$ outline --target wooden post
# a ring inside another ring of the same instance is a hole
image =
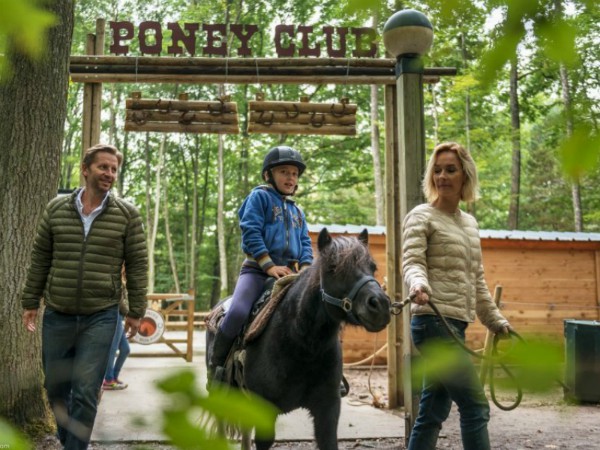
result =
[[[92,83],[84,82],[82,125],[82,156],[84,151],[99,142],[101,130],[101,113],[102,83]],[[91,55],[103,55],[104,51],[105,31],[105,19],[97,19],[96,24],[96,34],[88,34],[86,38],[86,54]],[[80,184],[83,185],[84,181],[82,176],[80,176]]]
[[[425,143],[423,101],[422,73],[412,71],[413,67],[409,67],[409,71],[404,71],[407,67],[401,67],[401,71],[397,81],[398,125],[400,155],[399,160],[400,168],[399,172],[400,182],[400,212],[399,223],[402,224],[407,213],[416,206],[424,202],[421,185],[425,164]],[[405,423],[405,438],[407,443],[418,411],[418,394],[413,392],[412,379],[412,340],[410,332],[410,308],[406,307],[403,312],[402,345]],[[410,66],[421,63],[419,58],[400,58],[398,65],[406,64]],[[406,298],[409,293],[407,287],[402,283],[402,298]],[[400,247],[402,249],[402,238]]]
[[[480,381],[482,385],[485,385],[487,374],[489,367],[490,363],[487,358],[491,357],[494,334],[488,329],[487,329],[485,338],[483,351],[482,354],[484,358],[481,360],[480,373]],[[502,292],[502,286],[496,284],[494,294],[494,301],[497,307],[499,305],[501,300]]]
[[[192,289],[188,290],[188,294],[193,299],[187,302],[187,339],[186,358],[185,358],[187,362],[192,362],[193,358],[193,342],[194,324],[195,316],[194,318],[195,306],[195,291]]]
[[[400,199],[400,210],[395,226],[400,230],[395,232],[400,244],[396,241],[394,245],[401,251],[402,247],[402,236],[401,227],[407,213],[417,205],[423,203],[421,183],[425,165],[425,142],[423,100],[423,83],[424,69],[421,56],[429,50],[433,39],[433,27],[425,15],[416,10],[406,9],[394,13],[384,25],[383,38],[386,49],[390,55],[396,58],[395,68],[397,95],[397,128],[399,148],[398,168]],[[406,307],[402,314],[402,372],[404,391],[405,431],[405,442],[408,443],[417,412],[418,400],[413,392],[412,381],[412,341],[410,333],[410,308]],[[399,280],[394,297],[398,298],[397,292],[401,290],[400,300],[408,296],[408,288]],[[396,271],[401,273],[401,263]]]
[[[595,275],[596,297],[596,306],[598,306],[597,311],[597,315],[596,320],[600,320],[600,251],[594,251],[595,259]]]
[[[90,137],[92,146],[100,142],[101,126],[102,94],[102,83],[93,83],[92,86],[93,91],[92,96],[92,110],[91,133]],[[105,19],[100,18],[96,20],[96,32],[94,42],[94,55],[104,55],[105,31]]]
[[[393,302],[400,300],[402,291],[401,256],[400,191],[398,136],[397,105],[397,94],[395,85],[385,85],[385,161],[386,235],[387,281],[388,293]],[[387,335],[388,349],[388,408],[397,408],[404,405],[404,393],[402,383],[402,359],[401,355],[403,322],[402,316],[393,316],[389,326]]]
[[[83,92],[82,123],[82,161],[85,150],[91,146],[92,112],[93,83],[84,83]],[[94,50],[94,44],[95,38],[93,34],[88,34],[86,37],[86,54],[93,54]],[[82,186],[86,183],[81,173],[80,176],[80,185]]]

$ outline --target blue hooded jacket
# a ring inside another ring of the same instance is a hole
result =
[[[243,265],[259,267],[264,271],[275,265],[287,266],[290,261],[297,261],[299,266],[310,265],[313,259],[313,253],[305,217],[303,212],[290,197],[283,197],[270,186],[265,185],[254,188],[244,201],[238,213],[242,235],[242,250],[247,255]]]

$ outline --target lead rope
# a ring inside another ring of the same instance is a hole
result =
[[[489,361],[489,379],[490,395],[493,402],[498,408],[505,411],[509,411],[518,407],[523,397],[522,388],[514,375],[507,366],[500,361],[497,348],[500,338],[499,334],[495,333],[493,344],[491,358],[476,352],[467,347],[455,334],[448,323],[435,304],[430,298],[428,304],[440,319],[450,336],[464,351],[478,359]],[[514,383],[517,392],[514,402],[507,406],[501,404],[496,398],[495,383],[495,372],[494,367],[497,363]],[[401,314],[404,307],[410,303],[414,298],[414,294],[401,301],[392,303],[391,308],[391,313],[395,315]],[[526,344],[526,341],[516,332],[510,329],[509,334],[510,338]]]

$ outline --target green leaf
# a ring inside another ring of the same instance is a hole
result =
[[[8,35],[15,44],[18,49],[33,57],[37,57],[41,55],[45,47],[45,34],[47,29],[51,26],[57,23],[57,18],[51,13],[36,6],[36,2],[32,0],[0,0],[0,30],[0,34]]]
[[[199,428],[188,423],[187,418],[189,414],[196,413],[197,408],[201,409],[203,417],[207,414],[213,417],[218,421],[233,425],[248,431],[255,429],[256,436],[263,437],[271,437],[274,432],[273,425],[277,415],[277,410],[273,405],[259,397],[250,393],[245,393],[233,388],[223,389],[213,388],[208,396],[200,391],[197,386],[195,374],[189,370],[184,370],[159,381],[156,385],[164,392],[171,395],[176,406],[165,412],[165,417],[179,416],[172,424],[170,421],[165,431],[171,438],[173,433],[193,433],[186,428]],[[182,423],[182,430],[172,428],[177,421],[181,421],[185,417],[186,421]],[[197,440],[202,433],[208,436],[206,429],[193,434]]]
[[[255,427],[256,436],[268,437],[274,435],[273,424],[277,415],[277,409],[270,403],[260,397],[248,392],[244,392],[234,389],[212,389],[210,395],[201,399],[200,403],[203,408],[213,413],[217,418],[246,430],[250,430]]]
[[[498,73],[509,60],[514,57],[518,45],[525,35],[525,28],[520,27],[507,32],[498,39],[493,47],[482,55],[482,63],[483,71],[481,77],[484,88],[488,88],[497,76]]]
[[[570,67],[574,67],[579,63],[579,59],[575,44],[576,30],[571,24],[563,20],[559,20],[553,23],[545,22],[538,24],[537,30],[542,40],[543,50],[547,57],[555,61],[563,63]]]
[[[366,10],[369,11],[376,11],[381,8],[382,2],[381,0],[348,0],[345,9],[348,13],[352,14],[357,12]]]
[[[191,422],[187,411],[166,410],[163,414],[163,430],[165,433],[178,448],[183,449],[229,450],[232,450],[226,438],[211,436],[207,431],[200,427],[196,426]]]
[[[15,429],[2,419],[0,417],[0,448],[5,448],[13,450],[30,450],[32,447],[22,435]]]
[[[195,376],[193,372],[189,371],[181,371],[176,374],[158,381],[157,385],[159,389],[168,394],[177,393],[194,393],[196,389],[195,384]]]
[[[516,378],[517,384],[523,388],[528,390],[540,392],[547,391],[556,387],[558,381],[562,379],[563,361],[563,353],[561,345],[557,342],[541,339],[531,336],[522,343],[520,342],[515,345],[511,345],[507,353],[501,360],[509,366],[514,368],[513,374]],[[510,380],[507,380],[508,385],[512,384]]]
[[[588,126],[579,126],[574,131],[571,137],[564,140],[560,146],[559,150],[559,154],[561,158],[563,170],[567,176],[574,180],[578,180],[586,173],[597,166],[600,153],[600,136],[597,132],[593,132]]]

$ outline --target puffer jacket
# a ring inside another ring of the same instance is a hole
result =
[[[32,261],[22,298],[23,309],[38,309],[42,296],[48,307],[66,314],[91,314],[118,304],[122,297],[122,283],[121,272],[123,261],[125,264],[130,317],[142,318],[146,310],[147,269],[148,262],[146,242],[142,219],[137,209],[126,201],[110,194],[103,209],[93,222],[86,238],[82,221],[76,205],[78,190],[72,194],[55,198],[49,202],[39,225],[32,255]]]
[[[476,315],[484,325],[494,332],[499,332],[508,321],[501,315],[490,294],[484,276],[478,224],[474,217],[460,210],[456,215],[443,212],[428,204],[421,204],[408,213],[404,221],[403,236],[403,278],[409,289],[419,285],[423,286],[443,316],[468,322],[473,322]],[[430,306],[413,304],[411,308],[412,314],[435,314]]]

